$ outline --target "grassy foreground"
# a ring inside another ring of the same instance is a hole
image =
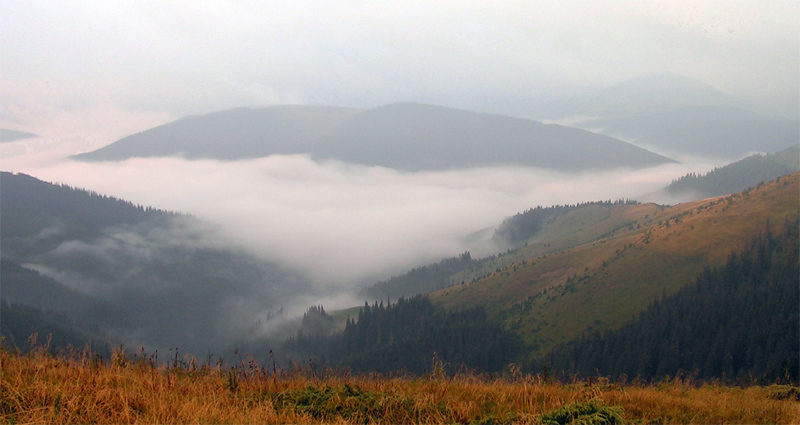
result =
[[[2,393],[0,407],[0,422],[7,423],[626,423],[800,423],[800,406],[797,387],[772,385],[742,388],[708,384],[697,385],[678,379],[654,385],[615,385],[604,381],[564,384],[548,382],[539,376],[526,376],[513,372],[501,377],[488,377],[465,373],[445,377],[436,366],[432,374],[424,378],[404,377],[350,376],[319,371],[309,367],[276,373],[245,358],[235,367],[200,366],[191,359],[178,360],[168,366],[156,366],[151,357],[115,353],[110,360],[102,361],[87,351],[55,356],[40,348],[24,355],[7,350],[2,350]]]

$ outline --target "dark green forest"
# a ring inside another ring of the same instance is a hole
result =
[[[731,254],[723,266],[705,270],[695,283],[653,304],[633,321],[621,329],[591,334],[553,350],[540,365],[565,377],[575,375],[586,377],[601,375],[616,378],[655,380],[679,374],[704,379],[721,379],[726,381],[799,382],[800,300],[800,264],[798,260],[798,220],[785,223],[780,233],[775,235],[768,231],[752,240],[742,252]]]
[[[286,349],[323,365],[348,369],[354,372],[407,372],[413,374],[420,374],[431,371],[434,359],[438,360],[446,373],[462,368],[483,372],[498,372],[515,359],[521,347],[521,342],[515,334],[505,330],[497,323],[490,321],[482,308],[474,308],[457,311],[447,311],[443,308],[432,304],[426,297],[416,296],[408,299],[402,298],[395,303],[365,304],[356,318],[348,318],[344,331],[328,335],[319,331],[318,322],[328,320],[323,308],[311,308],[303,319],[304,324],[315,323],[312,327],[304,326],[296,337],[290,338],[286,343]]]

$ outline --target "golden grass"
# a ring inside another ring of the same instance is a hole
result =
[[[518,372],[495,378],[466,374],[447,377],[440,373],[423,378],[405,377],[350,376],[309,370],[279,371],[278,376],[252,362],[233,368],[197,366],[192,360],[178,367],[154,366],[142,356],[135,360],[117,351],[109,361],[101,362],[85,352],[63,356],[54,356],[41,348],[24,356],[6,350],[2,351],[2,397],[0,401],[0,420],[4,423],[522,423],[541,423],[543,415],[574,403],[579,403],[621,408],[624,421],[642,423],[800,423],[800,406],[795,388],[751,387],[743,388],[714,385],[695,385],[679,380],[653,385],[614,385],[607,382],[562,384],[547,382],[538,376],[524,376]]]

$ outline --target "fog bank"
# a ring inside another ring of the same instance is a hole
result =
[[[317,162],[303,155],[277,156],[244,161],[228,162],[174,158],[132,159],[122,162],[84,163],[65,160],[46,149],[23,149],[23,141],[0,145],[3,171],[24,172],[40,179],[88,189],[143,205],[191,214],[219,226],[225,238],[234,241],[259,258],[280,262],[306,273],[324,296],[403,272],[412,267],[471,250],[474,257],[491,254],[492,247],[469,244],[464,237],[478,230],[496,227],[504,218],[531,207],[636,197],[658,190],[670,181],[690,171],[708,171],[712,164],[671,164],[638,171],[622,170],[584,174],[565,174],[530,168],[514,167],[493,167],[433,172],[403,173],[388,168],[360,166],[335,161]],[[35,138],[30,144],[42,144]]]

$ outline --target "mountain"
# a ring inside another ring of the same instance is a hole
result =
[[[631,145],[609,137],[601,138],[587,131],[556,125],[547,125],[534,121],[422,104],[394,104],[365,111],[339,126],[328,135],[329,142],[318,156],[335,158],[363,164],[372,164],[413,171],[430,169],[463,168],[496,165],[514,165],[539,167],[568,171],[624,167],[641,168],[671,161],[641,149],[632,149]]]
[[[581,128],[592,129],[601,133],[628,140],[637,145],[674,157],[687,154],[691,155],[718,158],[738,158],[754,152],[775,152],[797,144],[800,139],[800,123],[797,119],[789,120],[777,120],[761,116],[743,109],[725,106],[689,106],[655,114],[611,119],[588,120],[578,124]]]
[[[672,182],[663,192],[671,197],[685,200],[695,200],[734,193],[800,170],[800,144],[776,153],[766,155],[756,154],[719,168],[714,169],[705,174],[699,175],[695,173],[688,174]]]
[[[26,139],[31,138],[39,137],[38,135],[31,133],[14,130],[0,128],[0,143]]]
[[[347,108],[316,106],[300,106],[289,105],[254,109],[238,108],[209,114],[187,117],[132,135],[92,152],[77,155],[76,159],[88,161],[118,161],[133,157],[183,156],[190,159],[204,158],[226,160],[232,160],[261,157],[277,154],[309,153],[317,146],[321,137],[332,129],[361,111]]]
[[[578,338],[586,332],[618,328],[659,298],[676,292],[696,279],[705,268],[721,265],[732,250],[741,250],[746,241],[770,228],[775,233],[784,223],[798,220],[800,205],[800,173],[793,174],[738,194],[665,207],[652,204],[629,205],[621,204],[605,210],[591,206],[563,214],[542,230],[539,241],[507,255],[513,261],[489,275],[430,294],[435,304],[451,309],[483,307],[491,319],[499,320],[522,337],[531,359],[541,356],[558,345]],[[539,254],[548,234],[572,235],[574,244],[561,239],[559,251]],[[593,242],[579,242],[574,235],[587,232],[596,235]],[[589,223],[586,218],[591,216],[585,208],[592,208],[599,217]]]
[[[305,280],[290,270],[255,258],[225,242],[212,226],[188,216],[135,205],[125,201],[69,187],[50,184],[25,175],[0,173],[2,188],[0,195],[0,250],[2,254],[3,300],[11,305],[16,304],[65,315],[78,329],[135,347],[141,345],[164,350],[173,346],[200,355],[227,345],[257,325],[260,316],[279,309],[289,298],[309,287]]]
[[[255,109],[238,109],[187,118],[127,137],[98,150],[75,156],[78,160],[97,161],[114,161],[128,158],[179,155],[189,158],[209,158],[227,160],[262,157],[277,154],[309,154],[318,160],[333,159],[359,164],[389,167],[405,171],[434,170],[499,165],[535,166],[567,171],[623,167],[640,168],[665,163],[671,160],[613,138],[574,128],[544,124],[534,121],[423,104],[406,103],[390,105],[367,110],[309,106],[284,106]]]
[[[694,106],[710,106],[731,107],[737,104],[737,100],[709,85],[696,80],[674,74],[654,74],[627,80],[597,92],[590,93],[567,100],[540,105],[531,112],[531,118],[543,120],[558,120],[569,119],[582,121],[589,119],[604,118],[608,119],[665,113],[677,109]]]

